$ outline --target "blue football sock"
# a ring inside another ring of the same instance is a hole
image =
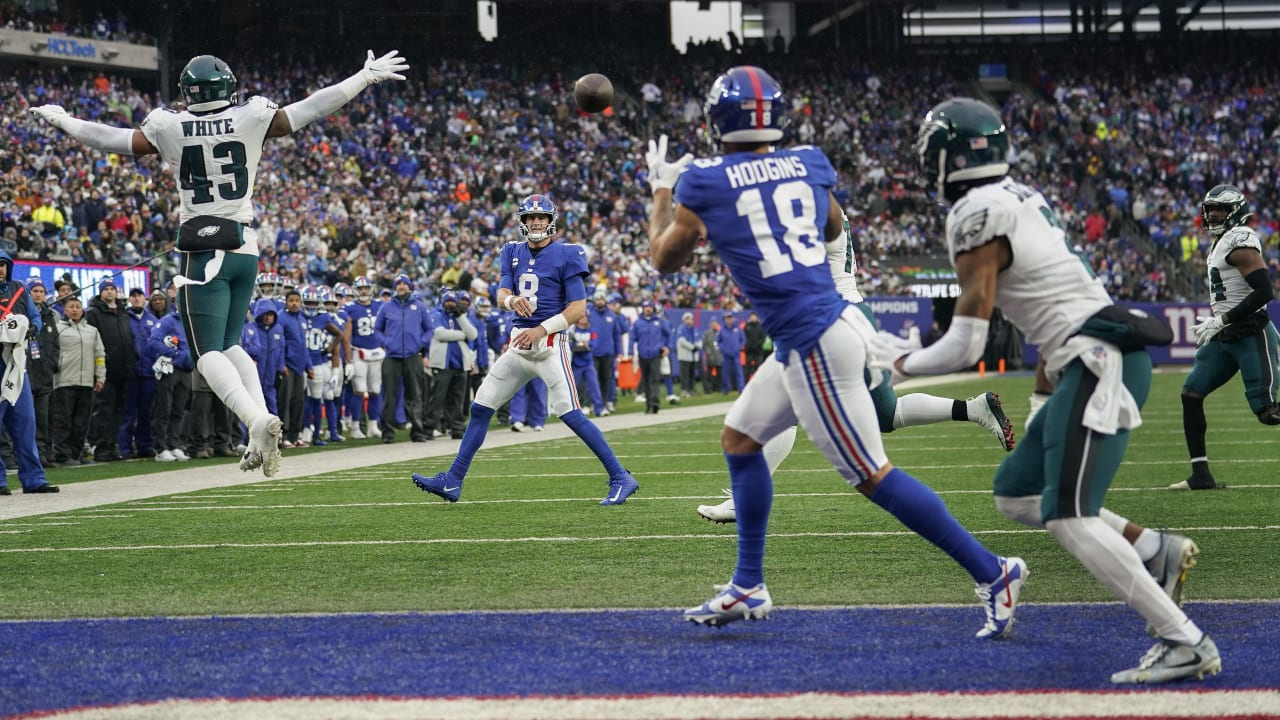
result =
[[[495,411],[491,408],[473,402],[469,421],[460,445],[459,451],[449,471],[458,481],[463,480],[475,455],[481,447],[486,436],[489,423]]]
[[[305,402],[304,419],[304,427],[312,428],[314,434],[319,424],[319,412],[318,407],[321,401],[315,398],[307,397]]]
[[[763,582],[763,560],[765,548],[765,540],[773,495],[772,478],[762,452],[746,454],[725,454],[729,469],[731,486],[737,515],[738,545],[738,558],[732,582],[740,587],[750,588]]]
[[[580,409],[574,409],[559,418],[588,446],[601,462],[611,479],[622,475],[626,472],[599,429],[586,417]]]
[[[930,488],[896,466],[882,480],[870,499],[893,515],[904,525],[945,552],[960,564],[979,583],[991,582],[1002,574],[999,559],[974,538],[951,514],[938,495]],[[741,523],[741,510],[739,509],[739,523]]]
[[[326,416],[326,420],[328,427],[330,437],[334,437],[338,435],[338,417],[339,413],[336,399],[325,400]]]
[[[377,394],[371,393],[368,399],[367,412],[369,420],[376,421],[380,421],[382,409],[382,401],[380,393]]]

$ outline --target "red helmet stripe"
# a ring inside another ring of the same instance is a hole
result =
[[[758,129],[764,129],[764,104],[762,83],[755,68],[751,66],[746,66],[745,69],[750,80],[756,98],[755,117],[755,127]]]

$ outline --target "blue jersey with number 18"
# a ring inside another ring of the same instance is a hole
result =
[[[778,350],[778,358],[785,362],[791,349],[807,354],[847,305],[835,289],[825,247],[825,231],[829,210],[830,192],[836,181],[835,172],[824,153],[810,145],[765,153],[738,153],[695,161],[681,174],[675,189],[675,200],[698,216],[707,228],[708,238],[761,319],[761,323]]]
[[[584,247],[556,240],[534,252],[525,241],[505,243],[500,255],[501,273],[500,286],[530,300],[534,307],[531,317],[514,316],[514,325],[518,328],[531,328],[564,310],[570,302],[585,299],[585,277],[589,274]]]

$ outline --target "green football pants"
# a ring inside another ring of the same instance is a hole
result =
[[[241,332],[248,313],[258,267],[258,256],[226,252],[216,274],[203,285],[185,285],[178,290],[178,308],[194,363],[204,353],[224,350],[240,344]],[[181,274],[193,280],[206,279],[206,272],[215,255],[215,251],[183,252]]]
[[[1000,465],[994,480],[994,495],[1016,497],[1040,494],[1042,520],[1096,516],[1120,465],[1129,440],[1129,430],[1120,430],[1113,435],[1105,435],[1084,427],[1082,421],[1085,408],[1097,384],[1097,377],[1076,359],[1064,371],[1052,395],[1033,420],[1024,437]],[[1123,382],[1140,408],[1145,403],[1151,387],[1152,364],[1148,352],[1141,350],[1123,354]]]
[[[1223,385],[1239,372],[1245,388],[1245,395],[1252,411],[1255,415],[1277,398],[1277,346],[1279,337],[1273,324],[1269,323],[1250,336],[1228,341],[1215,339],[1200,347],[1196,352],[1193,368],[1184,382],[1183,390],[1204,397]]]

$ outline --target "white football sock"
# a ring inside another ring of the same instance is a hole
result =
[[[953,419],[952,411],[955,400],[948,398],[944,398],[921,393],[912,393],[898,398],[894,414],[893,425],[895,429],[949,421]]]
[[[222,351],[226,358],[230,360],[240,377],[242,384],[263,412],[267,411],[264,394],[256,364],[243,348],[237,345]]]
[[[220,351],[210,351],[201,355],[197,363],[197,368],[213,391],[232,412],[247,426],[252,426],[253,420],[261,414],[265,413],[265,405],[261,409],[245,387],[239,373],[233,363]]]
[[[792,449],[797,435],[797,426],[792,426],[777,435],[764,445],[763,452],[771,476],[776,473],[777,469],[788,456]]]
[[[1084,565],[1089,572],[1115,595],[1124,601],[1152,625],[1160,637],[1180,643],[1197,644],[1204,634],[1168,596],[1147,571],[1135,550],[1122,536],[1097,517],[1053,519],[1046,523],[1046,528],[1069,553]]]
[[[1145,562],[1155,556],[1161,545],[1160,533],[1144,528],[1136,541],[1132,543],[1140,558]],[[1131,522],[1127,519],[1102,507],[1098,516],[1110,527],[1123,535],[1126,528]]]

